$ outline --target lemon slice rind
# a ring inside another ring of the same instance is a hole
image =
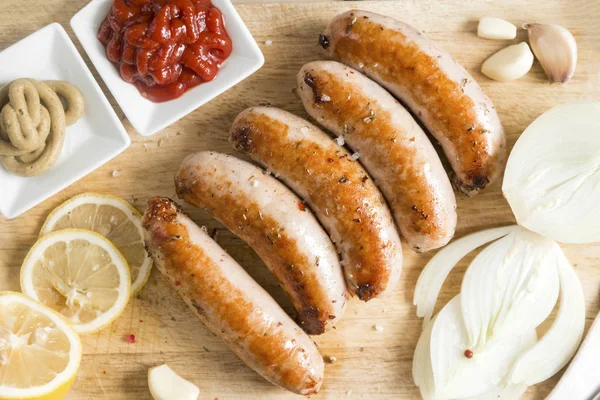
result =
[[[52,211],[44,223],[40,231],[40,237],[52,232],[55,225],[62,217],[76,208],[85,204],[106,205],[111,206],[122,211],[135,226],[138,232],[141,243],[143,243],[144,233],[141,223],[142,214],[132,205],[127,201],[119,197],[111,195],[92,192],[88,192],[77,195],[66,201]],[[132,287],[131,292],[133,296],[138,293],[148,281],[153,263],[151,258],[146,251],[144,261],[140,266],[138,274],[132,282]]]
[[[4,387],[0,384],[0,397],[4,399],[20,399],[43,398],[54,393],[59,394],[68,391],[76,375],[79,368],[82,356],[82,345],[78,334],[60,314],[38,302],[22,294],[14,292],[4,291],[0,293],[0,307],[7,304],[14,303],[19,303],[49,318],[67,337],[71,346],[69,353],[69,360],[64,370],[58,373],[54,379],[46,384],[30,388],[18,388]]]
[[[101,235],[92,231],[81,229],[66,229],[58,231],[52,232],[40,238],[32,247],[26,257],[21,269],[20,283],[22,292],[37,301],[39,301],[37,293],[33,284],[33,271],[36,261],[40,259],[47,248],[56,243],[74,240],[85,240],[92,244],[100,247],[106,251],[117,268],[119,275],[119,284],[118,289],[119,295],[116,302],[106,311],[92,321],[84,324],[72,323],[71,325],[74,330],[81,334],[86,334],[95,332],[101,330],[107,326],[120,316],[127,304],[131,293],[131,279],[129,273],[129,268],[125,259],[113,243]]]

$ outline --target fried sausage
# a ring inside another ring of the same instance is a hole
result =
[[[230,140],[235,148],[245,153],[278,176],[302,198],[308,203],[340,251],[349,291],[364,301],[377,297],[391,290],[399,280],[402,262],[402,251],[399,237],[388,207],[379,191],[367,173],[345,148],[338,145],[325,133],[305,120],[285,111],[270,107],[255,107],[243,111],[235,120],[231,130]]]
[[[333,244],[310,210],[306,208],[298,197],[274,177],[264,174],[260,168],[232,156],[214,152],[205,151],[190,155],[184,159],[175,177],[175,184],[178,195],[188,203],[201,208],[221,222],[236,235],[247,242],[257,253],[276,277],[291,300],[298,314],[299,325],[309,334],[321,334],[332,327],[344,313],[347,299],[345,283],[341,266]]]
[[[270,296],[204,231],[180,211],[179,207],[171,199],[154,197],[150,199],[142,220],[147,248],[160,272],[205,325],[228,345],[238,357],[265,378],[274,384],[301,395],[310,395],[318,392],[323,379],[324,363],[315,345],[307,334],[302,331]]]
[[[392,210],[396,223],[403,237],[414,250],[423,252],[441,247],[447,244],[454,235],[457,220],[456,201],[450,182],[437,153],[426,135],[410,114],[387,92],[376,83],[353,69],[334,61],[315,61],[303,66],[297,76],[297,93],[309,115],[337,136],[342,136],[346,144],[359,154],[361,163],[377,183]]]
[[[454,171],[454,182],[463,193],[470,196],[494,181],[503,170],[506,160],[506,140],[503,128],[495,109],[490,100],[468,72],[447,53],[421,32],[409,25],[385,16],[365,11],[355,10],[335,16],[318,42],[330,56],[364,73],[387,89],[411,110],[441,145]]]

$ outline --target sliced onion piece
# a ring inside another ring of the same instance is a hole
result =
[[[600,368],[590,367],[597,365],[600,352],[600,314],[598,314],[573,360],[554,389],[545,400],[580,399],[591,399],[597,391],[600,380]]]
[[[431,362],[431,355],[430,351],[431,335],[433,323],[427,326],[422,333],[417,344],[414,355],[413,360],[412,374],[414,383],[420,390],[421,396],[423,400],[435,400],[435,389],[433,379],[433,372]]]
[[[527,385],[510,385],[504,386],[497,387],[487,392],[477,396],[468,398],[461,400],[499,400],[497,399],[506,400],[519,400],[526,391],[528,387]]]
[[[471,358],[467,358],[466,353],[467,336],[462,319],[460,296],[455,296],[440,312],[434,321],[431,336],[431,362],[435,387],[435,399],[456,399],[475,396],[488,392],[502,383],[507,373],[517,357],[533,345],[537,339],[536,331],[532,329],[510,337],[505,337],[500,340],[490,341],[487,346],[478,353],[473,354]]]
[[[468,254],[483,245],[504,236],[517,229],[518,225],[509,226],[490,229],[470,234],[454,241],[439,251],[426,265],[420,275],[415,290],[414,303],[417,307],[417,317],[424,317],[424,327],[428,324],[431,319],[440,290],[448,275],[457,263]]]
[[[549,378],[556,374],[561,368],[565,366],[575,353],[582,337],[585,324],[585,303],[584,294],[579,280],[569,262],[559,248],[558,250],[557,263],[560,281],[560,303],[557,316],[552,326],[539,342],[520,357],[512,368],[510,379],[510,383],[533,385]]]
[[[519,228],[487,247],[473,260],[464,277],[460,293],[462,310],[468,339],[467,346],[476,353],[486,346],[488,340],[519,335],[523,332],[534,329],[546,319],[556,304],[559,292],[559,283],[556,250],[560,253],[560,249],[556,243],[524,228]]]
[[[536,119],[522,134],[516,143],[509,157],[504,177],[503,192],[511,207],[520,225],[549,238],[564,243],[587,243],[600,241],[600,230],[597,225],[600,220],[600,130],[600,101],[588,101],[563,104],[548,111]]]

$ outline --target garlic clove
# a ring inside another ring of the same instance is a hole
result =
[[[517,27],[508,21],[499,18],[489,17],[485,17],[480,19],[478,26],[477,35],[480,37],[488,39],[505,40],[515,39],[517,32]]]
[[[523,26],[528,32],[530,45],[536,57],[540,62],[547,76],[552,83],[565,83],[570,80],[574,73],[577,61],[577,47],[575,39],[571,33],[565,28],[559,25],[532,23]]]
[[[488,58],[482,65],[481,72],[485,75],[494,80],[501,81],[508,81],[517,79],[523,77],[531,69],[534,58],[527,43],[523,42],[518,44],[509,46],[499,51]]]
[[[200,392],[199,388],[195,385],[176,374],[168,365],[165,364],[150,368],[148,372],[148,383],[151,394],[154,400],[197,400]]]

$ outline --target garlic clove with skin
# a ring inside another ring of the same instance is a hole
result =
[[[540,63],[549,79],[553,83],[565,83],[569,81],[574,73],[577,61],[577,47],[575,39],[571,33],[565,28],[559,25],[549,24],[532,23],[523,25],[523,28],[528,31],[530,45],[533,52]]]
[[[482,65],[481,72],[490,78],[497,81],[508,81],[517,79],[523,77],[532,67],[534,58],[527,43],[523,42],[518,44],[509,46],[499,51],[488,58]]]

